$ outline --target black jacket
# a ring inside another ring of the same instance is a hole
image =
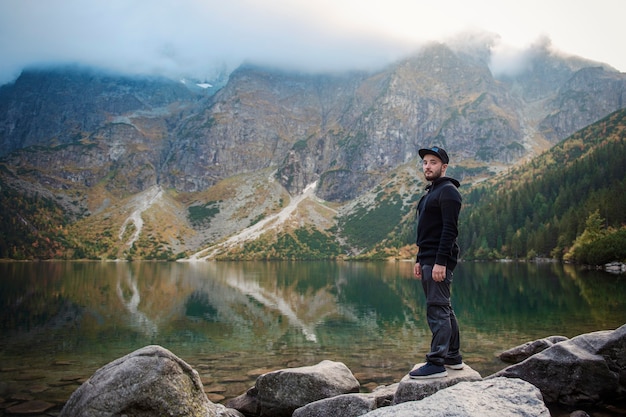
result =
[[[458,220],[462,202],[462,198],[457,188],[461,185],[457,180],[447,177],[440,177],[426,188],[427,192],[420,200],[417,207],[418,218],[417,225],[417,236],[416,243],[418,247],[417,261],[421,264],[430,265],[438,264],[445,266],[452,271],[456,266],[459,254],[459,247],[457,243],[458,229]]]

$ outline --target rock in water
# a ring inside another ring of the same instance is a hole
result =
[[[61,412],[60,417],[93,417],[116,416],[141,417],[158,416],[215,417],[217,413],[217,406],[209,401],[203,390],[202,382],[197,372],[188,364],[168,350],[160,346],[154,345],[142,348],[108,364],[98,370],[72,394]]]
[[[247,415],[254,415],[280,417],[290,417],[296,409],[315,401],[340,395],[359,392],[359,383],[344,363],[325,360],[315,365],[296,368],[289,368],[267,373],[260,376],[253,387],[245,394],[230,401],[227,406],[238,410]]]
[[[512,378],[519,378],[529,382],[539,388],[547,403],[557,403],[569,406],[608,404],[616,404],[626,399],[626,382],[623,377],[626,373],[626,324],[613,331],[602,331],[585,334],[557,343],[519,363],[508,367],[490,377],[502,376]]]

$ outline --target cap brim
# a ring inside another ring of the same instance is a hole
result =
[[[418,152],[420,156],[422,159],[428,154],[433,155],[440,159],[441,159],[441,156],[437,153],[436,152],[429,149],[420,149]]]

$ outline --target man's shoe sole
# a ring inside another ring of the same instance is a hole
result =
[[[464,368],[464,364],[462,363],[460,364],[445,364],[444,366],[450,369],[455,370],[460,370]]]
[[[437,373],[436,374],[424,375],[414,376],[409,374],[410,378],[413,379],[428,379],[446,377],[448,374],[447,370],[443,372]]]

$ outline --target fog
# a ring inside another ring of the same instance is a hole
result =
[[[626,69],[626,57],[621,46],[621,9],[625,8],[620,0],[598,0],[593,3],[573,0],[544,2],[533,0],[509,6],[492,0],[441,0],[435,7],[431,2],[419,0],[233,0],[226,1],[208,0],[1,0],[0,5],[0,85],[14,80],[25,67],[55,64],[79,64],[132,74],[148,74],[209,80],[220,70],[231,70],[245,62],[303,71],[318,72],[377,69],[417,50],[428,41],[458,39],[468,33],[484,33],[493,52],[492,63],[498,71],[514,71],[522,66],[529,47],[539,41],[549,43],[553,49],[608,63],[621,70]],[[586,22],[584,42],[575,40],[581,31],[579,22]],[[602,10],[602,19],[593,19],[595,10]]]

